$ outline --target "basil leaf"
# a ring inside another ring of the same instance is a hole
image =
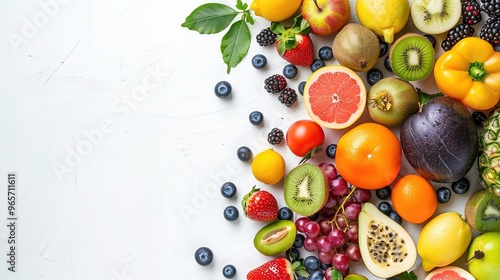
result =
[[[186,17],[185,22],[180,25],[183,27],[185,27],[191,30],[195,30],[201,34],[213,34],[218,33],[227,28],[231,23],[239,12],[230,7],[223,4],[215,3],[208,3],[200,6],[191,12],[191,14]]]
[[[251,41],[251,36],[249,28],[246,22],[242,19],[237,21],[233,23],[227,33],[223,37],[221,43],[221,51],[223,56],[223,60],[227,66],[227,73],[230,74],[230,68],[236,66],[243,58],[247,53],[249,49]]]

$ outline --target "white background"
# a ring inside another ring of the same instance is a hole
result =
[[[0,263],[0,279],[79,279],[110,280],[141,279],[223,279],[221,272],[223,266],[231,262],[239,270],[236,279],[245,279],[246,272],[271,258],[260,255],[252,246],[253,236],[263,224],[247,220],[240,210],[240,219],[234,223],[224,220],[222,210],[228,205],[240,205],[241,198],[254,185],[273,192],[282,207],[281,186],[264,186],[252,177],[249,163],[242,163],[236,157],[236,149],[244,144],[256,153],[271,146],[266,141],[268,132],[275,126],[285,130],[295,120],[307,118],[300,95],[296,105],[288,108],[278,102],[277,97],[264,91],[263,82],[267,76],[281,72],[286,62],[278,57],[274,49],[257,46],[254,37],[268,22],[260,18],[251,26],[252,42],[249,55],[228,75],[219,50],[221,35],[201,35],[180,26],[190,11],[207,1],[109,0],[92,1],[74,0],[26,0],[22,1],[3,1],[0,13],[0,66],[0,177],[4,177],[0,192],[0,260],[7,259],[7,172],[17,173],[16,273],[9,272],[7,262]],[[208,268],[195,264],[193,253],[199,246],[208,246],[215,252],[214,261]],[[224,99],[215,98],[213,87],[219,80],[228,80],[233,86],[232,98]],[[237,198],[229,200],[219,194],[220,185],[230,180],[238,186]],[[450,203],[439,206],[438,212],[453,210],[462,212],[466,197],[454,195]],[[264,53],[270,62],[265,70],[255,70],[249,60],[256,53]],[[288,171],[300,160],[283,145],[273,147],[285,157]],[[248,114],[255,109],[264,113],[265,123],[257,127],[248,123]],[[301,67],[297,78],[288,81],[293,89],[311,73],[307,67]],[[327,143],[335,143],[344,131],[326,131]],[[334,38],[314,38],[316,50],[323,45],[330,45]],[[420,227],[404,223],[416,241]],[[433,82],[431,76],[419,85],[433,92]],[[474,165],[470,178],[473,188],[478,188]],[[326,156],[321,152],[313,162],[327,161]],[[375,279],[358,265],[352,269]],[[400,175],[414,172],[405,164]],[[359,122],[370,120],[366,113]],[[221,1],[232,6],[237,1]],[[353,11],[350,21],[357,21]],[[383,69],[381,58],[377,67]],[[405,31],[411,30],[410,22]]]

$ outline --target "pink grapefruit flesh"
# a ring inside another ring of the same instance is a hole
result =
[[[426,280],[475,280],[475,278],[467,271],[459,267],[452,266],[449,266],[440,268],[434,270],[427,275],[425,279]]]
[[[303,95],[305,106],[310,118],[325,128],[336,129],[342,129],[348,127],[358,120],[362,114],[366,105],[366,97],[367,95],[365,86],[359,75],[352,70],[346,67],[338,65],[329,65],[316,70],[308,79],[305,86]]]

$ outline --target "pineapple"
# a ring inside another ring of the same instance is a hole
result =
[[[482,186],[498,196],[500,196],[500,107],[496,107],[490,114],[484,123],[484,126],[481,131],[481,135],[479,145],[481,151],[478,160],[478,165],[480,177],[480,181]]]

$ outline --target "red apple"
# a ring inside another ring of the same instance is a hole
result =
[[[349,0],[303,0],[301,8],[301,13],[304,19],[308,21],[312,33],[319,36],[328,36],[338,32],[341,28],[347,24],[350,18],[350,7]]]

